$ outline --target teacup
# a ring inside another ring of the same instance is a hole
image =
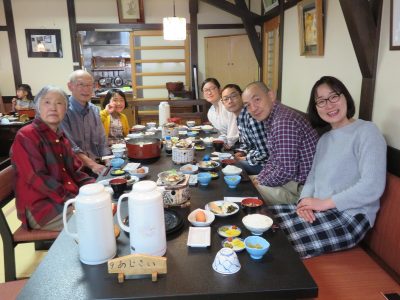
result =
[[[191,120],[187,121],[186,123],[188,127],[191,127],[195,126],[196,122],[195,124],[195,121]]]
[[[236,254],[233,249],[229,248],[221,248],[223,249],[219,250],[216,256],[212,265],[213,269],[217,272],[223,274],[233,274],[239,271],[241,267],[239,260]]]
[[[116,169],[120,168],[124,163],[124,160],[121,158],[114,158],[112,159],[111,159],[110,163],[113,168]]]
[[[199,184],[202,186],[207,186],[210,182],[212,178],[211,174],[207,172],[202,172],[200,173],[199,173],[197,177],[198,179]]]
[[[115,158],[120,158],[124,157],[125,151],[125,149],[123,148],[114,148],[116,149],[112,149],[112,152]]]
[[[122,193],[127,189],[127,179],[123,178],[117,178],[110,180],[109,183],[114,192],[114,198],[119,198]]]

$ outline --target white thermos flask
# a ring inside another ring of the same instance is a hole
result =
[[[169,118],[170,118],[170,107],[168,103],[169,102],[160,102],[159,107],[159,126],[162,126],[167,123]]]

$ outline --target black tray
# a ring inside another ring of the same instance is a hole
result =
[[[166,232],[167,235],[172,234],[182,229],[184,222],[183,218],[175,211],[167,208],[165,208],[164,211],[165,226]],[[129,216],[127,216],[123,221],[123,223],[127,226],[129,226]],[[129,237],[129,232],[124,231],[124,233],[128,235]]]

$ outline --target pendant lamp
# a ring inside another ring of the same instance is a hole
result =
[[[164,40],[185,40],[186,38],[186,18],[180,18],[175,16],[175,1],[173,1],[173,17],[167,17],[163,18],[163,36]]]

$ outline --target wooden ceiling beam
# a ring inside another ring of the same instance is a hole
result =
[[[243,17],[248,18],[256,18],[260,17],[259,15],[254,13],[247,9],[247,5],[245,10],[243,10],[239,8],[235,5],[227,1],[223,0],[200,0],[203,2],[218,8],[224,11],[241,18]]]
[[[372,120],[373,105],[376,80],[376,72],[379,47],[380,33],[383,0],[372,0],[368,1],[362,0],[339,0],[347,26],[362,75],[362,81],[360,102],[359,117],[365,120]]]
[[[256,25],[254,21],[254,18],[250,18],[243,16],[241,18],[247,34],[254,53],[258,63],[259,67],[262,68],[262,43],[258,34],[255,28]],[[249,11],[247,6],[244,0],[235,0],[236,6],[242,11]]]
[[[353,45],[362,75],[366,78],[372,78],[374,70],[374,60],[377,47],[379,47],[379,35],[377,35],[377,30],[376,21],[372,12],[369,2],[364,0],[339,0]]]

